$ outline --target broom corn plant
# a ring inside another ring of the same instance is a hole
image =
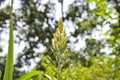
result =
[[[14,48],[14,44],[12,43],[14,43],[13,34],[13,23],[12,18],[13,4],[14,0],[11,0],[11,4],[10,13],[10,28],[9,39],[8,52],[7,58],[6,61],[6,65],[5,69],[4,80],[13,80],[13,69],[14,69],[13,65],[14,61],[13,59],[14,51],[13,53]]]
[[[55,33],[54,34],[54,40],[52,46],[52,51],[54,55],[58,65],[57,68],[58,68],[57,73],[57,79],[60,80],[61,80],[61,76],[60,78],[62,68],[66,61],[66,60],[68,53],[68,46],[67,48],[66,44],[68,40],[68,38],[66,36],[66,32],[63,25],[62,19],[60,19],[59,22],[58,27]],[[10,26],[9,39],[8,52],[6,61],[5,72],[3,80],[13,80],[13,76],[14,62],[14,44],[13,29],[13,22],[12,18],[13,4],[14,0],[11,0],[10,15]],[[36,75],[40,75],[42,73],[39,71],[32,71],[30,72],[26,74],[25,74],[18,79],[16,80],[26,80],[31,79],[29,78]]]
[[[57,66],[58,70],[57,75],[57,79],[60,80],[61,80],[60,76],[63,65],[65,64],[68,53],[68,46],[67,48],[66,44],[68,40],[68,37],[67,39],[65,28],[64,28],[62,19],[60,19],[58,25],[58,27],[56,31],[53,35],[54,36],[54,40],[52,46],[52,51],[54,55],[58,65]]]
[[[66,32],[63,25],[62,19],[60,19],[59,22],[58,27],[56,31],[53,35],[54,35],[54,40],[52,44],[52,48],[51,49],[54,55],[58,65],[57,68],[58,68],[57,73],[57,80],[61,80],[61,76],[60,78],[62,68],[65,63],[66,63],[68,52],[68,46],[67,48],[66,44],[68,40],[68,38],[66,36]],[[43,74],[39,71],[32,71],[30,72],[25,74],[18,79],[19,80],[27,80],[36,75],[40,75]],[[53,79],[49,76],[45,74],[43,75],[50,80],[51,80]],[[51,58],[49,56],[48,57],[51,61]]]

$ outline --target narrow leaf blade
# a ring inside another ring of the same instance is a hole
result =
[[[4,80],[13,80],[13,67],[14,69],[13,65],[14,61],[13,63],[13,56],[14,52],[13,54],[14,47],[14,43],[13,40],[14,42],[13,35],[13,25],[12,18],[13,4],[13,0],[11,0],[11,4],[10,13],[10,27],[9,40],[8,53],[6,63],[5,71]]]
[[[30,72],[25,74],[18,79],[19,80],[27,80],[36,75],[39,75],[43,73],[39,71],[32,71]]]

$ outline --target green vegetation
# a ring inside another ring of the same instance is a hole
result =
[[[21,4],[20,9],[14,11],[14,7],[13,6],[14,0],[11,0],[11,6],[7,5],[6,7],[0,9],[0,41],[2,42],[1,36],[7,29],[8,23],[9,21],[9,39],[8,52],[6,57],[0,55],[0,80],[120,80],[120,46],[120,11],[119,0],[84,0],[79,2],[79,0],[75,0],[69,5],[69,9],[66,11],[63,10],[64,8],[63,4],[65,0],[58,0],[58,3],[61,3],[61,9],[62,17],[58,22],[55,18],[54,12],[55,6],[54,0],[51,0],[43,4],[42,1],[36,0],[21,0],[20,6]],[[17,56],[17,57],[14,63],[14,41],[16,45],[17,44],[21,44],[21,42],[25,42],[25,46],[21,52]],[[28,67],[33,66],[31,62],[34,62],[35,66],[27,72],[22,68],[27,65]],[[37,52],[37,49],[41,50],[41,46],[39,45],[43,45],[46,49],[42,52]],[[80,41],[85,41],[85,46],[81,48],[79,49],[79,46],[84,43],[79,43]],[[0,53],[5,50],[0,42]],[[5,0],[0,1],[0,6],[4,1]],[[16,32],[13,38],[13,34],[14,30]],[[70,33],[69,31],[72,27],[72,31]],[[75,47],[76,43],[79,45]],[[74,50],[78,48],[79,50]],[[37,57],[37,62],[36,60]]]
[[[58,76],[57,74],[58,80],[62,80],[61,79],[60,77],[62,68],[66,62],[67,58],[68,51],[68,47],[66,47],[66,44],[68,40],[66,36],[66,32],[63,25],[62,19],[60,19],[58,27],[56,33],[54,35],[54,41],[52,45],[52,51],[54,55],[57,62],[58,70],[58,74],[57,72]]]
[[[13,71],[14,67],[13,66],[14,62],[13,57],[14,59],[14,43],[13,39],[14,41],[13,36],[13,22],[12,18],[13,4],[14,0],[11,0],[11,4],[10,13],[10,31],[9,36],[10,34],[9,42],[8,53],[6,63],[5,73],[4,76],[4,80],[13,80]]]

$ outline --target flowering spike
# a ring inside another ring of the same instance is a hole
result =
[[[62,19],[60,19],[58,25],[58,27],[56,31],[53,35],[54,36],[54,40],[52,44],[52,49],[51,49],[55,57],[58,64],[58,79],[61,80],[59,79],[60,77],[60,73],[63,65],[65,64],[67,55],[68,53],[68,46],[67,48],[66,44],[68,40],[68,38],[66,36],[66,31],[65,31]]]

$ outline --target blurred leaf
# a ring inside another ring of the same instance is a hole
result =
[[[1,69],[0,72],[0,79],[2,75]]]
[[[111,35],[113,36],[110,36],[110,40],[114,41],[115,40],[115,36]]]
[[[13,67],[14,59],[13,61],[14,57],[14,44],[13,31],[13,23],[12,16],[13,18],[12,14],[13,8],[13,4],[14,0],[11,0],[11,4],[10,13],[10,27],[9,40],[8,53],[6,61],[5,71],[4,78],[3,80],[13,80],[13,73],[14,65]]]
[[[19,80],[27,80],[34,76],[39,75],[41,75],[43,73],[39,71],[32,71],[30,72],[25,74],[18,79]]]
[[[3,51],[2,47],[0,45],[0,52]]]
[[[109,35],[109,32],[105,32],[104,35],[107,36]]]
[[[43,75],[46,76],[49,80],[53,80],[52,79],[49,75],[45,74]]]
[[[105,11],[103,10],[98,9],[94,9],[95,13],[100,16],[104,16],[105,15]]]

